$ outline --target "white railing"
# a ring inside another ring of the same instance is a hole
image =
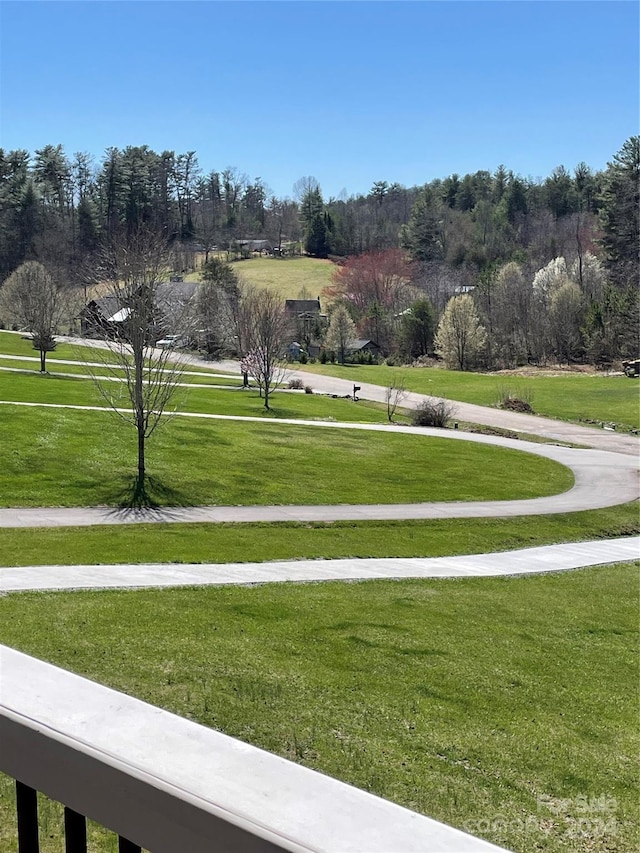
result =
[[[122,836],[121,850],[143,848],[154,853],[264,853],[268,851],[361,851],[365,853],[437,853],[488,853],[500,848],[348,785],[9,648],[0,645],[0,771],[16,779],[21,791],[37,790],[66,805],[69,816],[87,816]]]

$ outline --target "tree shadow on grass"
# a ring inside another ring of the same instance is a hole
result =
[[[142,479],[136,476],[126,482],[124,487],[113,491],[109,497],[108,502],[117,506],[113,511],[116,515],[130,511],[142,511],[170,516],[172,508],[195,506],[193,502],[182,492],[174,488],[155,477],[147,476]]]

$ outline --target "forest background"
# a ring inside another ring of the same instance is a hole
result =
[[[251,178],[236,168],[214,169],[200,165],[196,152],[154,151],[146,145],[107,149],[99,161],[83,151],[68,155],[61,145],[47,145],[31,154],[25,150],[0,151],[0,281],[29,259],[44,262],[61,288],[86,288],[105,245],[143,228],[155,231],[172,247],[175,271],[193,270],[223,252],[227,260],[250,258],[258,240],[277,264],[300,253],[335,262],[334,285],[324,295],[348,308],[360,334],[376,341],[383,355],[396,352],[407,360],[433,352],[435,330],[451,297],[471,296],[475,325],[483,328],[482,344],[461,367],[511,366],[525,363],[587,361],[602,366],[621,358],[637,357],[638,313],[640,137],[631,137],[612,157],[605,170],[595,171],[582,161],[572,170],[560,165],[545,179],[524,178],[505,167],[463,175],[453,174],[412,188],[381,179],[365,194],[326,199],[316,178],[307,175],[295,183],[291,197],[277,198],[262,178]]]

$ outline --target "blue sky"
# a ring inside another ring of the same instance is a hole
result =
[[[99,159],[107,147],[146,144],[155,150],[196,151],[203,171],[233,166],[251,178],[260,176],[278,196],[291,196],[294,181],[308,174],[317,177],[326,197],[367,192],[376,179],[416,186],[437,177],[495,168],[501,163],[526,177],[545,177],[560,163],[571,169],[581,160],[600,170],[629,136],[639,133],[639,3],[586,1],[447,2],[177,2],[0,2],[0,146],[32,151],[47,144],[63,144],[67,154],[85,150]]]

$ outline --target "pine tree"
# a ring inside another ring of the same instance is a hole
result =
[[[640,256],[640,135],[627,140],[620,151],[616,154],[605,172],[601,200],[600,218],[603,231],[601,242],[612,282],[622,286],[637,285]]]

